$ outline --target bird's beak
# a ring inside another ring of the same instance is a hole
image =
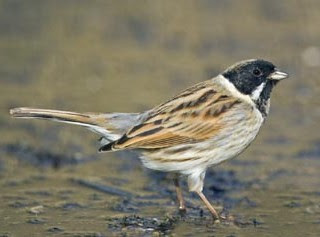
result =
[[[288,77],[288,74],[284,72],[282,72],[276,69],[275,72],[274,72],[268,76],[268,79],[273,80],[280,80],[284,79]]]

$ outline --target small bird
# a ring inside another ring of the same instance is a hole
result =
[[[260,59],[252,59],[236,63],[217,76],[209,80],[201,82],[189,88],[167,101],[151,109],[141,113],[80,113],[65,111],[29,108],[15,108],[10,110],[11,116],[19,118],[38,118],[73,124],[81,125],[102,136],[100,152],[127,150],[134,150],[139,152],[141,160],[144,166],[151,169],[175,173],[174,180],[180,210],[185,212],[185,204],[179,184],[179,179],[182,175],[187,177],[189,191],[197,193],[211,213],[214,219],[219,219],[219,215],[202,192],[206,170],[210,167],[232,158],[244,151],[257,135],[269,112],[271,90],[281,80],[287,78],[288,74],[280,71],[270,62]]]

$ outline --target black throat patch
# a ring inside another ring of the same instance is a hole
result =
[[[271,80],[267,81],[266,85],[262,91],[259,98],[255,101],[254,101],[257,107],[257,108],[262,114],[265,118],[268,114],[268,102],[270,98],[271,92],[274,86],[276,85],[277,81],[276,81]]]

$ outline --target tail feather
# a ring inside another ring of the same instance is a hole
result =
[[[101,114],[87,113],[80,113],[68,111],[54,110],[44,109],[30,108],[26,108],[15,108],[10,110],[11,116],[17,118],[24,118],[29,119],[33,118],[49,120],[66,123],[74,124],[86,127],[92,131],[102,135],[106,138],[112,140],[116,139],[119,135],[113,133],[111,124],[109,124],[107,118]]]
[[[133,113],[108,113],[104,114],[92,113],[79,113],[75,112],[67,111],[44,109],[22,107],[20,108],[15,108],[10,110],[11,116],[17,118],[26,118],[28,119],[33,118],[49,120],[78,125],[85,127],[92,131],[97,133],[103,136],[102,143],[106,144],[111,141],[119,139],[126,131],[137,123],[143,118],[143,114]]]
[[[10,110],[10,114],[14,117],[19,118],[35,118],[51,120],[57,120],[62,122],[66,122],[79,123],[86,125],[97,125],[95,121],[92,119],[92,115],[86,114],[77,113],[68,111],[52,110],[45,109],[27,108],[15,108]]]

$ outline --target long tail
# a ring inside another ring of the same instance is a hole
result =
[[[46,109],[26,108],[15,108],[10,110],[10,114],[14,117],[19,118],[28,118],[26,119],[35,118],[56,121],[66,123],[74,124],[86,127],[92,131],[102,135],[107,139],[112,140],[117,139],[120,135],[115,127],[110,123],[108,114],[81,113],[67,111],[53,110]]]
[[[14,117],[19,118],[35,118],[51,120],[56,120],[60,122],[67,122],[84,124],[91,125],[95,124],[96,125],[95,123],[89,114],[84,114],[67,111],[54,110],[42,109],[31,108],[27,108],[21,107],[23,108],[15,108],[10,110],[10,114]]]

